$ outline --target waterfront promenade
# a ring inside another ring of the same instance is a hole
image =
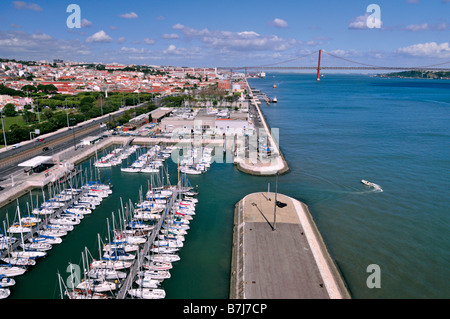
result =
[[[12,179],[1,183],[5,188],[0,195],[0,207],[4,206],[17,198],[26,194],[32,189],[37,188],[41,188],[60,179],[74,171],[75,166],[104,149],[114,145],[120,145],[124,146],[128,144],[149,145],[161,144],[172,145],[177,145],[181,147],[185,145],[191,145],[192,140],[187,140],[171,138],[130,137],[116,136],[110,136],[95,144],[83,146],[78,146],[77,150],[71,147],[54,155],[53,160],[54,166],[43,172],[27,175],[21,168],[14,174]],[[205,145],[216,145],[221,146],[224,142],[220,140],[203,139],[199,141]]]
[[[268,140],[268,145],[270,145],[272,149],[272,153],[270,157],[262,159],[259,155],[255,158],[246,157],[236,158],[235,161],[236,167],[241,171],[248,174],[253,175],[269,176],[279,174],[283,174],[289,171],[289,166],[284,158],[277,141],[274,136],[260,108],[260,103],[257,97],[254,96],[251,88],[246,79],[247,91],[252,98],[250,100],[250,105],[256,109],[257,116],[261,123],[263,129]]]
[[[230,299],[348,299],[350,296],[336,266],[333,261],[306,205],[290,197],[277,193],[277,200],[287,206],[276,208],[276,219],[274,219],[275,193],[254,193],[248,195],[236,204],[235,209],[233,236],[233,247],[230,286]]]

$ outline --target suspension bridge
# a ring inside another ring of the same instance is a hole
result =
[[[317,80],[320,81],[320,74],[321,70],[374,70],[397,71],[412,71],[410,70],[419,71],[450,71],[450,61],[445,62],[432,65],[407,67],[397,66],[381,66],[362,63],[333,54],[324,50],[319,50],[295,58],[270,64],[255,66],[222,67],[218,67],[218,69],[234,71],[244,70],[247,78],[247,71],[252,70],[266,71],[273,70],[277,70],[281,71],[286,70],[317,70]],[[295,61],[318,54],[317,66],[282,66],[282,64],[286,64]],[[324,54],[338,60],[349,62],[351,66],[325,66],[321,65],[322,61],[322,55]],[[441,67],[447,65],[447,67]]]

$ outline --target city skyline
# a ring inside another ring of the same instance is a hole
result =
[[[190,66],[199,67],[261,65],[285,61],[322,49],[339,56],[359,62],[385,66],[419,66],[448,62],[450,58],[450,48],[448,40],[450,32],[450,0],[423,1],[417,0],[383,1],[348,1],[343,2],[316,1],[312,2],[300,1],[248,1],[242,2],[234,1],[223,3],[199,0],[192,3],[180,1],[157,2],[149,1],[71,1],[28,1],[6,1],[0,17],[0,57],[25,60],[47,60],[60,59],[73,61],[133,64]],[[70,28],[66,22],[71,14],[66,8],[72,3],[80,6],[80,28]],[[371,13],[366,11],[369,4],[376,4],[380,9],[380,27],[368,27],[367,20]],[[317,56],[312,56],[302,62],[292,62],[304,65],[313,65]]]

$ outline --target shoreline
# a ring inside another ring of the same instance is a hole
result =
[[[248,159],[244,159],[244,161],[235,161],[235,164],[238,170],[242,172],[250,175],[261,176],[272,176],[277,174],[281,175],[291,171],[286,161],[276,140],[273,135],[264,115],[259,106],[260,103],[257,98],[253,96],[253,92],[246,78],[245,80],[248,92],[253,97],[250,103],[255,106],[267,135],[270,141],[272,146],[276,149],[275,156],[275,160],[271,159],[269,165],[265,165],[258,160],[254,164]]]

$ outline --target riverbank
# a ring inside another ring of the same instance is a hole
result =
[[[236,204],[234,213],[233,248],[231,266],[230,299],[349,299],[350,295],[344,281],[335,265],[306,205],[290,197],[277,193],[277,200],[286,206],[276,208],[276,219],[274,212],[275,193],[253,193],[246,196]]]
[[[235,163],[237,169],[247,174],[255,175],[268,176],[279,174],[285,174],[290,170],[288,165],[273,134],[260,108],[260,101],[253,94],[252,90],[246,79],[246,85],[248,94],[251,96],[250,105],[256,108],[256,109],[269,143],[272,149],[271,156],[263,159],[259,156],[254,159],[244,157],[242,158],[236,158]]]
[[[12,182],[5,187],[0,196],[0,207],[5,205],[36,188],[41,188],[62,178],[75,170],[75,166],[81,163],[95,154],[113,145],[124,146],[133,144],[145,146],[160,144],[173,145],[175,144],[181,147],[191,145],[191,140],[176,139],[170,138],[129,137],[115,136],[111,136],[103,139],[99,142],[91,145],[79,146],[76,150],[72,147],[58,153],[53,156],[53,161],[54,165],[47,170],[41,173],[36,173],[29,175],[22,171],[18,171],[14,176]],[[208,145],[222,145],[222,141],[218,140],[202,139],[200,143]]]

